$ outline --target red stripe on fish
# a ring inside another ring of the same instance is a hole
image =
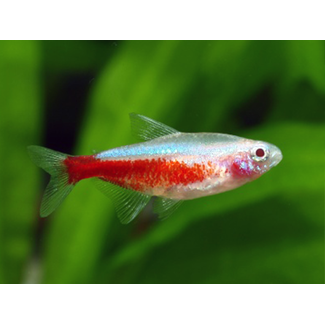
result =
[[[67,168],[69,175],[69,182],[74,184],[83,179],[94,177],[99,177],[126,188],[131,188],[140,191],[148,188],[163,187],[167,187],[175,185],[186,185],[197,182],[202,182],[205,178],[214,174],[215,172],[211,162],[207,164],[201,164],[195,163],[190,166],[184,162],[180,161],[161,159],[163,158],[155,159],[121,160],[103,160],[97,159],[93,156],[79,156],[77,157],[68,157],[64,162]]]

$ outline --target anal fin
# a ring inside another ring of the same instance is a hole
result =
[[[155,199],[154,206],[154,212],[158,214],[159,216],[159,218],[164,219],[168,218],[181,204],[184,201],[180,200],[176,200],[165,198],[158,197]]]
[[[115,206],[118,217],[120,219],[121,223],[126,224],[132,221],[143,209],[148,203],[151,197],[142,193],[127,189],[125,189],[119,186],[103,180],[99,178],[95,178],[95,182],[98,189],[102,191],[105,195],[112,199]]]

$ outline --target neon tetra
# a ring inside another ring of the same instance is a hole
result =
[[[38,146],[28,146],[29,153],[32,160],[51,175],[51,179],[45,191],[41,206],[41,217],[47,216],[55,210],[78,182],[88,178],[96,178],[99,188],[106,194],[114,199],[118,215],[122,223],[127,223],[134,219],[146,205],[152,196],[157,196],[153,210],[163,217],[167,217],[179,206],[182,201],[224,192],[238,187],[257,178],[279,163],[282,158],[282,152],[275,146],[265,142],[251,140],[231,135],[212,133],[183,133],[146,117],[132,113],[130,116],[132,129],[144,142],[112,149],[89,156],[71,156]]]

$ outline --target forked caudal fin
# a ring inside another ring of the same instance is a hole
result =
[[[29,146],[28,151],[31,159],[35,164],[43,169],[51,175],[50,183],[47,186],[42,200],[40,212],[41,217],[45,217],[52,213],[62,202],[66,196],[70,193],[74,186],[74,184],[69,184],[69,178],[65,167],[63,162],[67,157],[68,155],[48,149],[43,147],[37,146]]]

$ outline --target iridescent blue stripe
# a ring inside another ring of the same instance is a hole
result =
[[[201,133],[197,134],[185,133],[178,133],[171,136],[157,138],[153,140],[141,143],[121,147],[102,152],[95,155],[99,159],[120,158],[129,157],[150,156],[171,155],[175,154],[186,155],[213,155],[223,153],[226,147],[231,151],[235,150],[233,146],[229,146],[229,142],[235,142],[241,139],[241,138],[234,136],[218,134]]]
[[[160,155],[173,154],[186,154],[189,150],[189,146],[185,145],[179,145],[161,144],[157,145],[146,146],[139,144],[133,145],[117,148],[102,152],[95,156],[100,159],[111,158],[129,157],[146,156]]]

